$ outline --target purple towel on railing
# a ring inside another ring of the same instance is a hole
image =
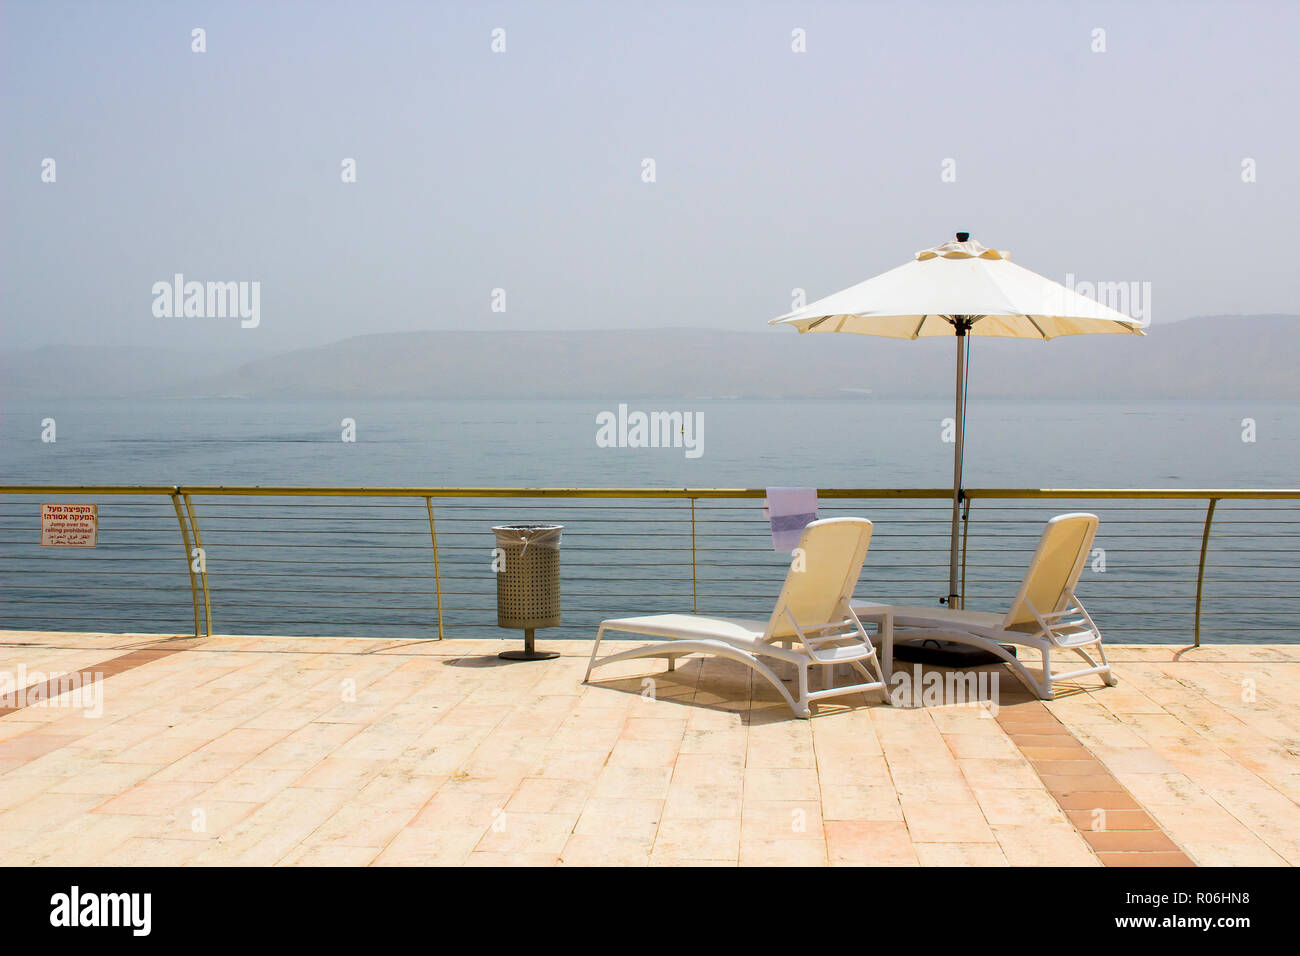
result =
[[[768,487],[764,511],[770,522],[774,550],[780,552],[791,552],[797,547],[805,526],[817,518],[818,504],[816,488]]]

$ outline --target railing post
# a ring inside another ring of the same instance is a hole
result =
[[[1194,646],[1199,648],[1201,641],[1201,625],[1204,576],[1212,523],[1216,508],[1218,499],[1210,498],[1207,510],[1202,538],[1197,579],[1195,613],[1194,636]]]
[[[962,519],[963,525],[961,573],[959,605],[960,609],[965,610],[967,557],[967,546],[969,527],[969,517],[972,500],[969,496],[965,498]]]
[[[426,505],[430,529],[435,573],[435,584],[437,612],[438,639],[442,641],[444,637],[443,624],[443,607],[440,576],[440,566],[436,535],[436,526],[431,496],[426,496]]]
[[[200,606],[198,586],[191,561],[191,541],[184,514],[182,510],[179,489],[174,489],[170,496],[172,500],[182,537],[186,567],[189,575],[192,595],[194,619],[194,635],[197,639],[200,635]]]
[[[696,548],[696,525],[695,514],[696,498],[690,497],[691,513],[691,545],[693,613],[698,613],[697,557]]]
[[[210,598],[206,566],[206,553],[202,543],[200,531],[190,497],[188,493],[182,493],[185,506],[194,540],[194,546],[198,550],[200,563],[199,575],[203,597],[205,632],[207,636],[212,636],[212,628]]]

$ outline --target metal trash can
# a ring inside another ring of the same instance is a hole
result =
[[[523,629],[526,633],[524,650],[502,652],[498,657],[509,660],[543,660],[559,657],[558,652],[536,652],[534,645],[534,630],[561,624],[560,551],[562,524],[519,524],[492,527],[505,566],[496,569],[497,584],[498,626],[505,628]]]

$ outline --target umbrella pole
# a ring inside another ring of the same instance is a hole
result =
[[[949,578],[948,595],[943,602],[950,608],[957,608],[960,603],[958,589],[959,515],[962,496],[962,475],[964,448],[964,421],[966,345],[965,339],[969,328],[969,319],[958,315],[954,320],[957,344],[956,395],[955,408],[955,437]]]

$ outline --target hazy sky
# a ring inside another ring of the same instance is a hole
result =
[[[796,286],[813,299],[890,268],[961,229],[1056,280],[1151,282],[1155,322],[1208,313],[1297,311],[1300,3],[458,3],[41,2],[3,3],[2,71],[4,260],[0,346],[79,342],[261,349],[312,345],[374,330],[695,326],[758,330],[789,307]],[[188,280],[261,282],[261,326],[243,330],[236,319],[154,317],[152,285],[181,272]],[[345,157],[356,159],[357,183],[340,181]],[[193,28],[206,30],[206,53],[191,52]],[[44,158],[56,160],[56,182],[41,181]],[[495,288],[506,290],[506,312],[491,311]],[[1242,183],[1245,158],[1255,160],[1257,182]],[[806,53],[792,51],[794,30],[806,30]],[[506,52],[493,53],[493,29],[504,29]],[[643,182],[643,159],[654,159],[656,182]],[[942,182],[944,160],[955,160],[956,182]],[[1105,52],[1093,52],[1095,28],[1104,30]]]

